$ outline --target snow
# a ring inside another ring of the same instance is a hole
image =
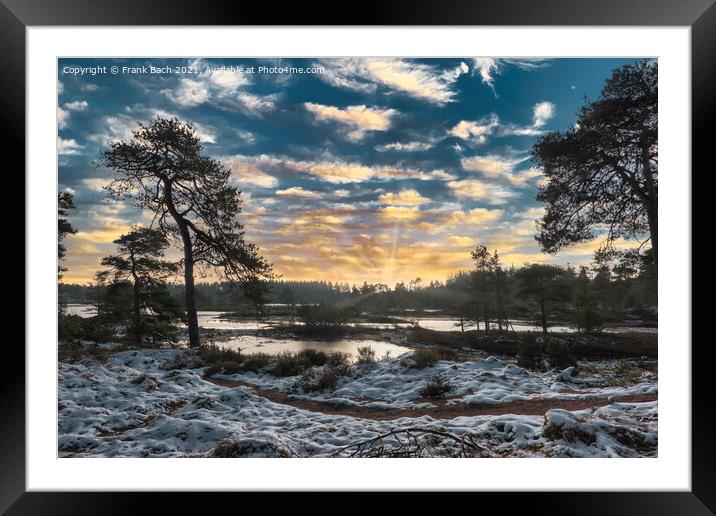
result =
[[[171,369],[182,355],[193,352],[180,349],[142,349],[112,353],[105,365],[88,358],[75,363],[59,362],[58,450],[61,457],[212,457],[218,444],[224,457],[326,457],[349,445],[395,429],[412,426],[437,428],[458,436],[471,435],[496,456],[577,456],[581,457],[642,456],[656,453],[657,433],[657,403],[612,403],[604,407],[579,411],[551,410],[540,416],[510,414],[491,416],[463,416],[439,421],[428,416],[381,421],[307,411],[268,400],[244,386],[227,389],[202,378],[203,369]],[[451,403],[497,403],[516,399],[618,396],[638,392],[657,392],[655,379],[646,378],[631,387],[588,387],[570,382],[561,372],[533,373],[493,357],[461,363],[441,362],[422,370],[404,367],[400,358],[369,365],[351,365],[355,377],[342,378],[334,393],[301,393],[294,396],[340,403],[392,408],[418,405],[419,391],[430,377],[440,372],[456,386]],[[297,378],[280,378],[254,373],[226,377],[288,392]],[[454,453],[454,442],[434,442],[432,453],[438,456]]]
[[[559,372],[534,373],[493,356],[460,363],[441,361],[430,367],[416,369],[405,365],[407,355],[374,364],[353,366],[355,377],[341,377],[337,387],[332,393],[318,392],[295,394],[296,398],[317,399],[333,403],[400,408],[416,408],[414,401],[421,398],[420,392],[432,377],[439,375],[449,380],[455,387],[448,394],[451,403],[492,404],[534,399],[584,399],[641,394],[656,394],[658,390],[654,375],[648,376],[642,381],[627,387],[598,387],[602,380],[591,378],[578,378],[573,376],[575,368],[571,367]],[[276,389],[290,393],[296,378],[277,378],[269,374],[258,374],[253,372],[230,375],[217,375],[218,378],[240,381],[254,385],[261,389]],[[371,400],[380,400],[387,403],[376,403]]]

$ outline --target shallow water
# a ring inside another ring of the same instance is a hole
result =
[[[206,329],[229,330],[256,330],[270,327],[276,324],[284,324],[288,322],[288,317],[276,317],[269,320],[260,321],[249,319],[221,319],[225,312],[215,311],[198,311],[199,326]],[[405,323],[382,323],[364,322],[350,323],[356,327],[376,328],[389,330],[397,326],[402,328],[409,327],[414,320],[421,328],[437,331],[460,331],[459,319],[440,317],[408,317],[404,317]],[[94,306],[86,304],[67,304],[66,308],[67,314],[78,315],[82,317],[92,317],[97,313]],[[657,333],[658,329],[654,327],[613,326],[604,328],[603,332],[612,333],[636,332],[641,333]],[[510,327],[517,331],[530,331],[541,332],[541,327],[521,321],[513,321]],[[555,332],[575,333],[576,329],[568,326],[551,326],[548,331]],[[474,330],[474,326],[465,328]]]
[[[96,307],[92,305],[88,304],[67,304],[65,307],[65,313],[69,315],[77,315],[84,318],[94,317],[97,313]]]
[[[329,353],[336,352],[349,353],[353,358],[357,357],[357,348],[368,346],[374,350],[376,359],[383,358],[388,351],[392,359],[412,350],[408,347],[397,345],[389,342],[369,339],[340,339],[327,341],[323,340],[281,339],[248,334],[243,334],[225,339],[216,339],[215,344],[221,347],[235,350],[239,349],[244,353],[265,353],[273,355],[288,351],[296,352],[308,349],[320,350]]]

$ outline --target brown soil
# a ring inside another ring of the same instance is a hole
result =
[[[446,400],[415,400],[419,402],[430,402],[435,406],[428,408],[411,408],[381,409],[362,406],[345,406],[323,401],[296,399],[276,389],[260,390],[248,383],[206,377],[205,380],[220,386],[232,388],[239,386],[249,387],[257,395],[276,403],[287,405],[300,409],[331,415],[341,415],[382,421],[398,419],[404,417],[420,417],[426,415],[438,419],[451,419],[462,416],[498,415],[505,414],[534,415],[544,415],[548,410],[558,408],[572,411],[604,406],[610,403],[606,398],[558,400],[552,399],[539,399],[509,402],[496,405],[476,405],[460,403],[448,404]],[[614,397],[614,401],[625,402],[639,402],[656,401],[658,396],[651,394],[641,394],[618,397]]]

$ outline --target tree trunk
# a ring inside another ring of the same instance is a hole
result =
[[[134,333],[135,341],[137,344],[141,343],[142,333],[140,327],[140,303],[139,282],[135,279],[133,292],[134,296],[133,314],[134,324]]]
[[[180,227],[184,248],[184,270],[185,292],[185,298],[187,314],[187,321],[189,336],[189,343],[190,347],[198,347],[200,343],[198,320],[196,306],[193,267],[192,244],[188,229],[185,224],[183,231]]]
[[[642,150],[642,163],[646,186],[646,204],[647,216],[653,253],[653,260],[656,265],[658,262],[658,199],[657,186],[654,179],[653,170],[650,159],[650,153],[649,144],[645,142],[641,144]]]
[[[198,347],[200,343],[198,320],[196,306],[193,267],[194,263],[193,258],[193,246],[189,229],[186,222],[176,209],[173,202],[171,183],[168,179],[164,179],[164,195],[167,206],[179,229],[182,238],[184,254],[184,270],[185,292],[185,299],[187,315],[187,322],[189,337],[189,343],[190,347]]]
[[[649,226],[651,242],[653,253],[653,260],[655,264],[658,264],[658,210],[656,206],[657,203],[655,201],[651,201],[649,206],[647,210],[647,217]]]
[[[134,337],[137,344],[141,344],[142,334],[140,328],[140,282],[135,269],[135,259],[134,252],[130,250],[131,273],[133,280],[133,310],[134,332]]]
[[[483,313],[485,325],[485,335],[489,335],[489,320],[488,316],[487,303],[483,301]]]
[[[497,315],[498,332],[502,334],[503,328],[503,316],[504,316],[503,312],[501,291],[499,281],[496,281],[495,286],[496,297]]]
[[[543,333],[547,333],[548,332],[547,321],[546,317],[545,302],[543,298],[540,302],[541,314],[541,318]]]

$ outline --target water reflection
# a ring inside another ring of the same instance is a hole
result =
[[[221,347],[235,350],[239,349],[244,353],[265,353],[273,355],[288,351],[296,352],[308,349],[320,350],[327,353],[338,352],[347,353],[355,357],[359,347],[369,346],[375,351],[376,359],[380,359],[388,352],[392,358],[399,356],[412,350],[410,348],[383,341],[368,339],[342,339],[326,341],[321,340],[285,339],[279,339],[257,335],[243,334],[222,339],[215,339],[215,344]]]
[[[288,317],[273,317],[269,319],[259,321],[246,318],[242,319],[226,317],[226,313],[219,311],[198,311],[199,326],[205,329],[226,330],[258,330],[268,328],[278,324],[288,324]],[[394,323],[357,322],[351,324],[352,326],[390,330],[396,327],[401,328],[408,328],[414,323],[423,328],[436,331],[460,331],[460,319],[439,317],[405,317],[402,322]],[[644,333],[657,333],[658,329],[654,327],[620,326],[604,327],[604,332],[611,333],[639,332]],[[69,314],[90,317],[96,315],[96,310],[94,306],[86,304],[68,304],[65,311]],[[514,321],[509,328],[518,331],[528,331],[541,332],[541,327],[522,321]],[[567,326],[550,326],[549,332],[576,332],[575,328]],[[474,330],[474,326],[465,328]]]

